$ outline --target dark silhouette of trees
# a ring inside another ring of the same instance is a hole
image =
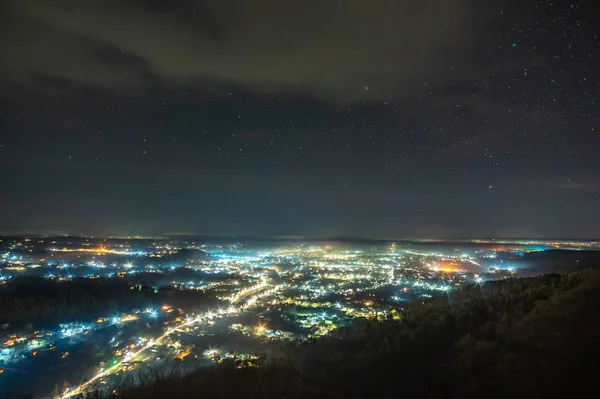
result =
[[[79,277],[64,281],[47,280],[41,277],[25,276],[13,279],[0,290],[0,324],[6,323],[18,328],[31,323],[37,328],[47,325],[54,326],[63,321],[69,321],[79,317],[85,320],[97,317],[104,317],[121,312],[128,312],[135,308],[145,308],[149,306],[162,306],[165,302],[175,306],[207,306],[216,300],[198,291],[183,291],[168,289],[157,290],[153,287],[141,284],[135,284],[119,278],[103,278],[91,279]]]

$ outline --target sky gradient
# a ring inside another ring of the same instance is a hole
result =
[[[0,233],[59,233],[105,235],[155,235],[174,233],[229,235],[359,236],[372,238],[514,236],[582,238],[600,236],[600,169],[599,101],[600,29],[589,2],[452,0],[396,1],[195,1],[5,0],[0,6],[0,176]]]

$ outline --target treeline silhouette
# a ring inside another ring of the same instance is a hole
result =
[[[57,321],[64,317],[95,313],[104,310],[108,311],[117,310],[119,302],[134,297],[137,293],[133,292],[125,281],[102,279],[94,280],[82,278],[75,278],[69,281],[52,281],[39,277],[26,276],[15,278],[8,284],[1,287],[0,292],[0,322],[18,325],[29,323],[37,325],[50,320]]]
[[[551,274],[534,278],[510,280],[473,286],[449,295],[443,294],[430,300],[412,302],[400,311],[400,321],[369,322],[359,327],[316,342],[285,346],[283,358],[268,360],[258,368],[236,368],[234,361],[182,375],[163,376],[148,380],[141,386],[134,387],[124,384],[117,392],[117,396],[130,399],[177,398],[352,398],[425,397],[497,398],[586,397],[595,390],[600,344],[600,269],[591,269],[566,275]],[[101,395],[95,391],[90,397]]]
[[[12,279],[9,284],[0,286],[0,324],[8,325],[12,328],[20,328],[29,324],[36,328],[55,325],[63,321],[71,321],[75,318],[80,318],[84,321],[95,317],[105,317],[120,312],[129,312],[134,308],[144,308],[150,306],[161,306],[166,303],[175,306],[209,306],[214,299],[199,291],[180,291],[163,287],[157,290],[155,286],[143,284],[147,279],[142,275],[137,282],[116,278],[105,278],[91,279],[79,277],[64,281],[49,280],[41,277],[25,276]]]

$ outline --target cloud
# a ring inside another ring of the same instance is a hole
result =
[[[7,0],[2,34],[5,39],[0,45],[3,61],[2,72],[5,80],[18,84],[43,85],[50,81],[60,85],[78,84],[108,90],[135,90],[157,85],[241,85],[257,92],[298,91],[325,98],[345,102],[408,96],[426,81],[433,82],[444,77],[444,69],[469,40],[469,0],[340,0],[308,1],[263,0],[253,1],[233,0],[203,1],[181,0],[164,1],[116,0]]]

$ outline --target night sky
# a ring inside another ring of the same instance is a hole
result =
[[[351,236],[377,238],[502,236],[579,238],[600,236],[600,29],[592,1],[392,0],[287,1],[283,0],[149,0],[5,0],[0,3],[0,233],[58,233],[108,235],[155,235],[173,233],[249,236]]]

